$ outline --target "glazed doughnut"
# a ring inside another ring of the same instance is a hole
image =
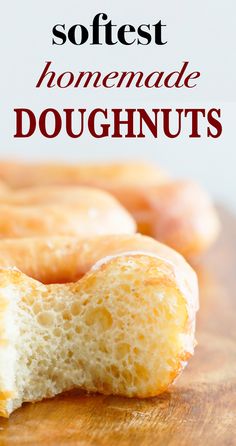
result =
[[[175,264],[182,263],[182,257],[173,250],[158,242],[149,237],[138,234],[126,235],[109,235],[95,236],[87,238],[63,237],[42,237],[11,239],[4,239],[0,240],[0,267],[15,267],[27,275],[45,284],[72,282],[79,279],[100,259],[126,252],[132,251],[151,252],[164,258],[172,256]]]
[[[197,255],[206,250],[215,240],[219,232],[219,221],[215,210],[207,194],[197,185],[188,181],[170,181],[165,173],[153,166],[144,164],[78,165],[74,166],[54,165],[32,165],[8,164],[0,163],[0,174],[11,186],[18,187],[23,185],[68,184],[84,184],[102,188],[114,195],[120,202],[135,218],[139,232],[153,237],[160,241],[169,245],[187,257]],[[19,204],[31,204],[48,200],[48,196],[56,198],[56,190],[35,187],[30,190],[23,190],[11,198],[11,202],[15,202]],[[61,201],[76,200],[76,193],[66,193],[59,192]]]
[[[123,204],[126,209],[132,214],[138,225],[139,232],[149,235],[172,247],[187,257],[201,252],[208,248],[216,238],[219,230],[219,225],[216,213],[209,200],[208,196],[201,190],[199,186],[191,182],[182,182],[178,181],[161,185],[155,188],[151,187],[147,190],[137,190],[123,189],[122,194],[118,193],[114,194]],[[19,206],[59,204],[59,203],[80,205],[81,201],[81,188],[70,186],[66,187],[56,186],[47,186],[43,187],[34,187],[21,189],[8,193],[0,195],[0,204],[5,204]]]
[[[188,181],[173,181],[168,183],[147,189],[140,194],[140,204],[142,196],[142,205],[136,206],[135,202],[132,203],[127,194],[125,193],[120,201],[133,216],[137,223],[138,231],[153,237],[175,249],[187,258],[200,254],[209,248],[215,241],[219,233],[220,224],[216,211],[208,196],[200,186],[195,183]],[[119,199],[118,194],[114,195]]]
[[[195,314],[198,308],[198,295],[196,274],[180,255],[152,240],[135,235],[122,240],[124,252],[113,249],[104,249],[105,256],[98,254],[87,262],[88,271],[75,283],[45,285],[14,269],[0,268],[0,415],[7,417],[24,402],[36,401],[73,388],[82,388],[88,391],[132,397],[148,397],[157,395],[165,391],[181,372],[194,349]],[[115,245],[118,248],[118,238],[114,237]],[[73,245],[76,251],[78,245]]]
[[[134,220],[115,198],[104,191],[94,189],[87,187],[76,187],[76,200],[68,200],[72,190],[64,191],[59,200],[60,191],[58,191],[54,198],[50,196],[49,191],[44,191],[45,197],[41,200],[35,201],[36,205],[31,205],[30,200],[24,205],[16,204],[18,199],[14,199],[14,194],[7,194],[0,197],[0,238],[10,238],[27,237],[41,235],[57,235],[86,236],[98,234],[134,233],[136,228]]]

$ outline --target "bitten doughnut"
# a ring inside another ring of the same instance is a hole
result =
[[[199,254],[206,250],[215,240],[219,232],[219,221],[215,210],[207,194],[197,185],[189,181],[171,181],[165,172],[152,165],[142,164],[132,164],[76,165],[44,164],[37,165],[6,163],[0,163],[0,177],[13,187],[34,186],[39,186],[55,184],[60,185],[79,184],[102,188],[114,195],[120,202],[135,218],[139,232],[153,237],[160,241],[169,245],[187,257],[191,257]],[[27,197],[27,193],[23,192],[22,199]],[[33,201],[34,188],[30,193]]]
[[[132,397],[148,397],[157,395],[165,390],[179,374],[192,354],[194,347],[195,314],[198,308],[197,278],[194,272],[181,256],[154,241],[147,241],[150,251],[146,251],[146,243],[141,236],[132,236],[124,245],[125,251],[114,254],[115,250],[106,250],[105,257],[98,255],[94,264],[92,259],[87,271],[76,283],[44,285],[15,269],[0,268],[0,415],[7,417],[24,402],[36,401],[73,388],[82,388],[88,391]],[[137,249],[133,248],[137,240]]]
[[[76,199],[70,199],[71,190],[65,191],[64,189],[60,198],[60,190],[51,197],[49,191],[44,190],[44,196],[33,204],[28,200],[17,201],[13,194],[0,196],[0,238],[10,238],[27,237],[41,235],[72,235],[86,236],[98,234],[134,233],[137,228],[133,219],[114,197],[103,191],[87,187],[76,187]]]

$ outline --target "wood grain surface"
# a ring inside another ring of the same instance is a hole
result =
[[[196,446],[227,446],[236,445],[236,238],[236,219],[222,211],[222,233],[220,239],[210,253],[198,262],[196,267],[199,275],[201,308],[198,318],[197,334],[198,346],[194,357],[176,384],[167,392],[159,397],[145,400],[129,399],[96,395],[90,397],[78,391],[34,404],[26,404],[12,415],[9,420],[0,420],[0,446],[42,445],[115,446]]]

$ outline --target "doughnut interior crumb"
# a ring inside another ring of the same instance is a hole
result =
[[[0,343],[0,384],[5,397],[0,402],[0,415],[7,416],[24,402],[40,400],[73,388],[82,388],[88,391],[132,397],[146,397],[156,395],[164,391],[179,373],[192,353],[194,342],[194,321],[189,320],[188,307],[186,298],[178,288],[174,279],[162,261],[147,255],[116,257],[99,268],[89,272],[76,283],[60,285],[44,285],[15,270],[0,270],[0,320],[2,324]]]

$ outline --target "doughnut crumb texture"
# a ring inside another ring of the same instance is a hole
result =
[[[1,321],[0,358],[8,359],[7,370],[5,361],[0,361],[0,415],[7,416],[24,402],[40,400],[74,388],[81,388],[91,392],[120,395],[130,397],[147,397],[157,395],[165,390],[179,374],[193,352],[194,340],[195,315],[197,308],[197,292],[190,303],[187,289],[180,284],[171,264],[151,255],[127,255],[112,258],[87,273],[77,283],[57,285],[44,285],[14,269],[0,269],[0,315]],[[197,290],[195,281],[192,289]],[[194,273],[191,280],[196,281]]]

